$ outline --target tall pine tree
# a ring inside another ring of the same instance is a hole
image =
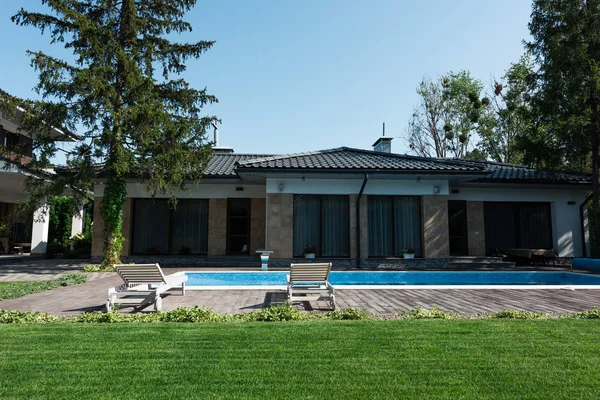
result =
[[[547,159],[571,167],[579,168],[591,165],[593,198],[592,217],[592,225],[596,231],[600,228],[600,11],[600,0],[535,0],[529,26],[533,40],[527,44],[540,66],[538,74],[538,83],[539,91],[534,101],[542,121],[547,128],[540,146],[529,146],[529,151],[540,149],[555,149],[538,155],[539,160]]]
[[[44,133],[48,126],[61,126],[77,130],[81,137],[67,155],[69,173],[56,179],[57,185],[71,184],[81,189],[88,189],[94,181],[98,163],[103,166],[101,177],[104,184],[104,195],[100,208],[104,226],[104,261],[107,266],[118,262],[122,247],[122,213],[126,196],[126,178],[133,177],[143,179],[150,193],[171,193],[184,187],[185,182],[199,180],[212,152],[205,136],[206,129],[213,118],[201,115],[202,106],[218,100],[204,89],[196,90],[177,76],[186,70],[185,61],[197,58],[214,44],[210,41],[179,43],[170,41],[169,36],[192,31],[192,26],[181,18],[195,5],[196,0],[41,0],[49,9],[49,13],[28,12],[22,9],[11,18],[16,24],[33,26],[50,35],[52,44],[61,44],[75,55],[72,61],[59,59],[39,51],[28,51],[33,66],[39,73],[39,82],[36,89],[45,101],[28,102],[27,106],[30,111],[24,126]],[[36,145],[37,158],[29,169],[41,170],[51,165],[50,161],[59,149],[42,135]],[[50,189],[42,180],[32,180],[30,186],[31,193],[44,194]]]

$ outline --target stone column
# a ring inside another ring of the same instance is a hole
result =
[[[467,219],[468,241],[469,256],[486,256],[485,239],[484,212],[484,206],[483,202],[477,201],[467,201]]]
[[[132,198],[126,198],[125,200],[122,217],[122,234],[124,238],[123,247],[122,246],[121,256],[129,256],[131,252],[131,231],[132,209]]]
[[[277,193],[267,193],[267,238],[266,249],[274,251],[273,258],[293,258],[293,194]]]
[[[208,255],[226,255],[227,225],[227,199],[218,198],[220,199],[209,199],[208,226]]]
[[[48,242],[49,220],[49,213],[50,207],[45,200],[42,205],[34,212],[32,229],[31,248],[31,254],[45,254]]]
[[[449,239],[448,216],[447,197],[439,195],[422,196],[423,228],[423,252],[425,258],[440,258],[449,257]]]
[[[77,212],[73,215],[72,219],[71,238],[78,234],[83,232],[84,226],[84,205],[80,204],[77,209]]]
[[[93,257],[99,257],[103,256],[103,246],[104,232],[103,234],[104,226],[103,221],[100,214],[100,207],[103,197],[97,197],[94,199],[93,216],[92,247],[91,256]]]
[[[359,206],[360,208],[360,233],[361,237],[360,242],[360,254],[361,258],[368,258],[369,255],[368,252],[369,247],[368,242],[369,238],[368,233],[368,195],[363,195],[360,200]]]
[[[367,195],[363,195],[360,200],[358,207],[360,210],[360,229],[359,233],[360,237],[360,253],[359,257],[364,259],[368,257],[368,210]],[[356,202],[358,195],[354,194],[349,196],[350,202],[350,221],[349,228],[350,234],[350,258],[356,259],[357,255],[357,230],[358,228],[356,220],[357,205]]]

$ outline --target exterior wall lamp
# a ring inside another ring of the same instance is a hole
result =
[[[437,186],[437,185],[433,187],[433,193],[435,194],[439,194],[440,192],[440,186]]]
[[[284,188],[284,183],[279,183],[278,186],[279,191],[282,192],[283,192]]]

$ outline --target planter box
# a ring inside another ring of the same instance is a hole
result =
[[[407,253],[403,254],[403,258],[408,259],[414,259],[415,254],[405,254]]]
[[[315,253],[308,253],[303,255],[306,257],[304,258],[309,259],[314,259],[315,257]]]

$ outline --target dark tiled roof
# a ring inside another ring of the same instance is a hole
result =
[[[252,159],[268,157],[272,155],[244,154],[239,154],[233,153],[223,154],[215,153],[204,172],[204,176],[208,178],[233,178],[237,177],[236,166],[237,163]]]
[[[534,168],[519,165],[500,163],[487,161],[457,160],[458,161],[467,164],[482,166],[489,175],[475,180],[472,182],[521,182],[525,181],[529,182],[550,183],[591,183],[591,175],[584,173],[538,170]]]
[[[403,172],[404,171],[459,172],[483,172],[483,167],[452,160],[443,160],[396,154],[385,153],[342,147],[333,149],[304,153],[251,158],[238,163],[238,170],[250,169],[317,170],[374,170]]]

